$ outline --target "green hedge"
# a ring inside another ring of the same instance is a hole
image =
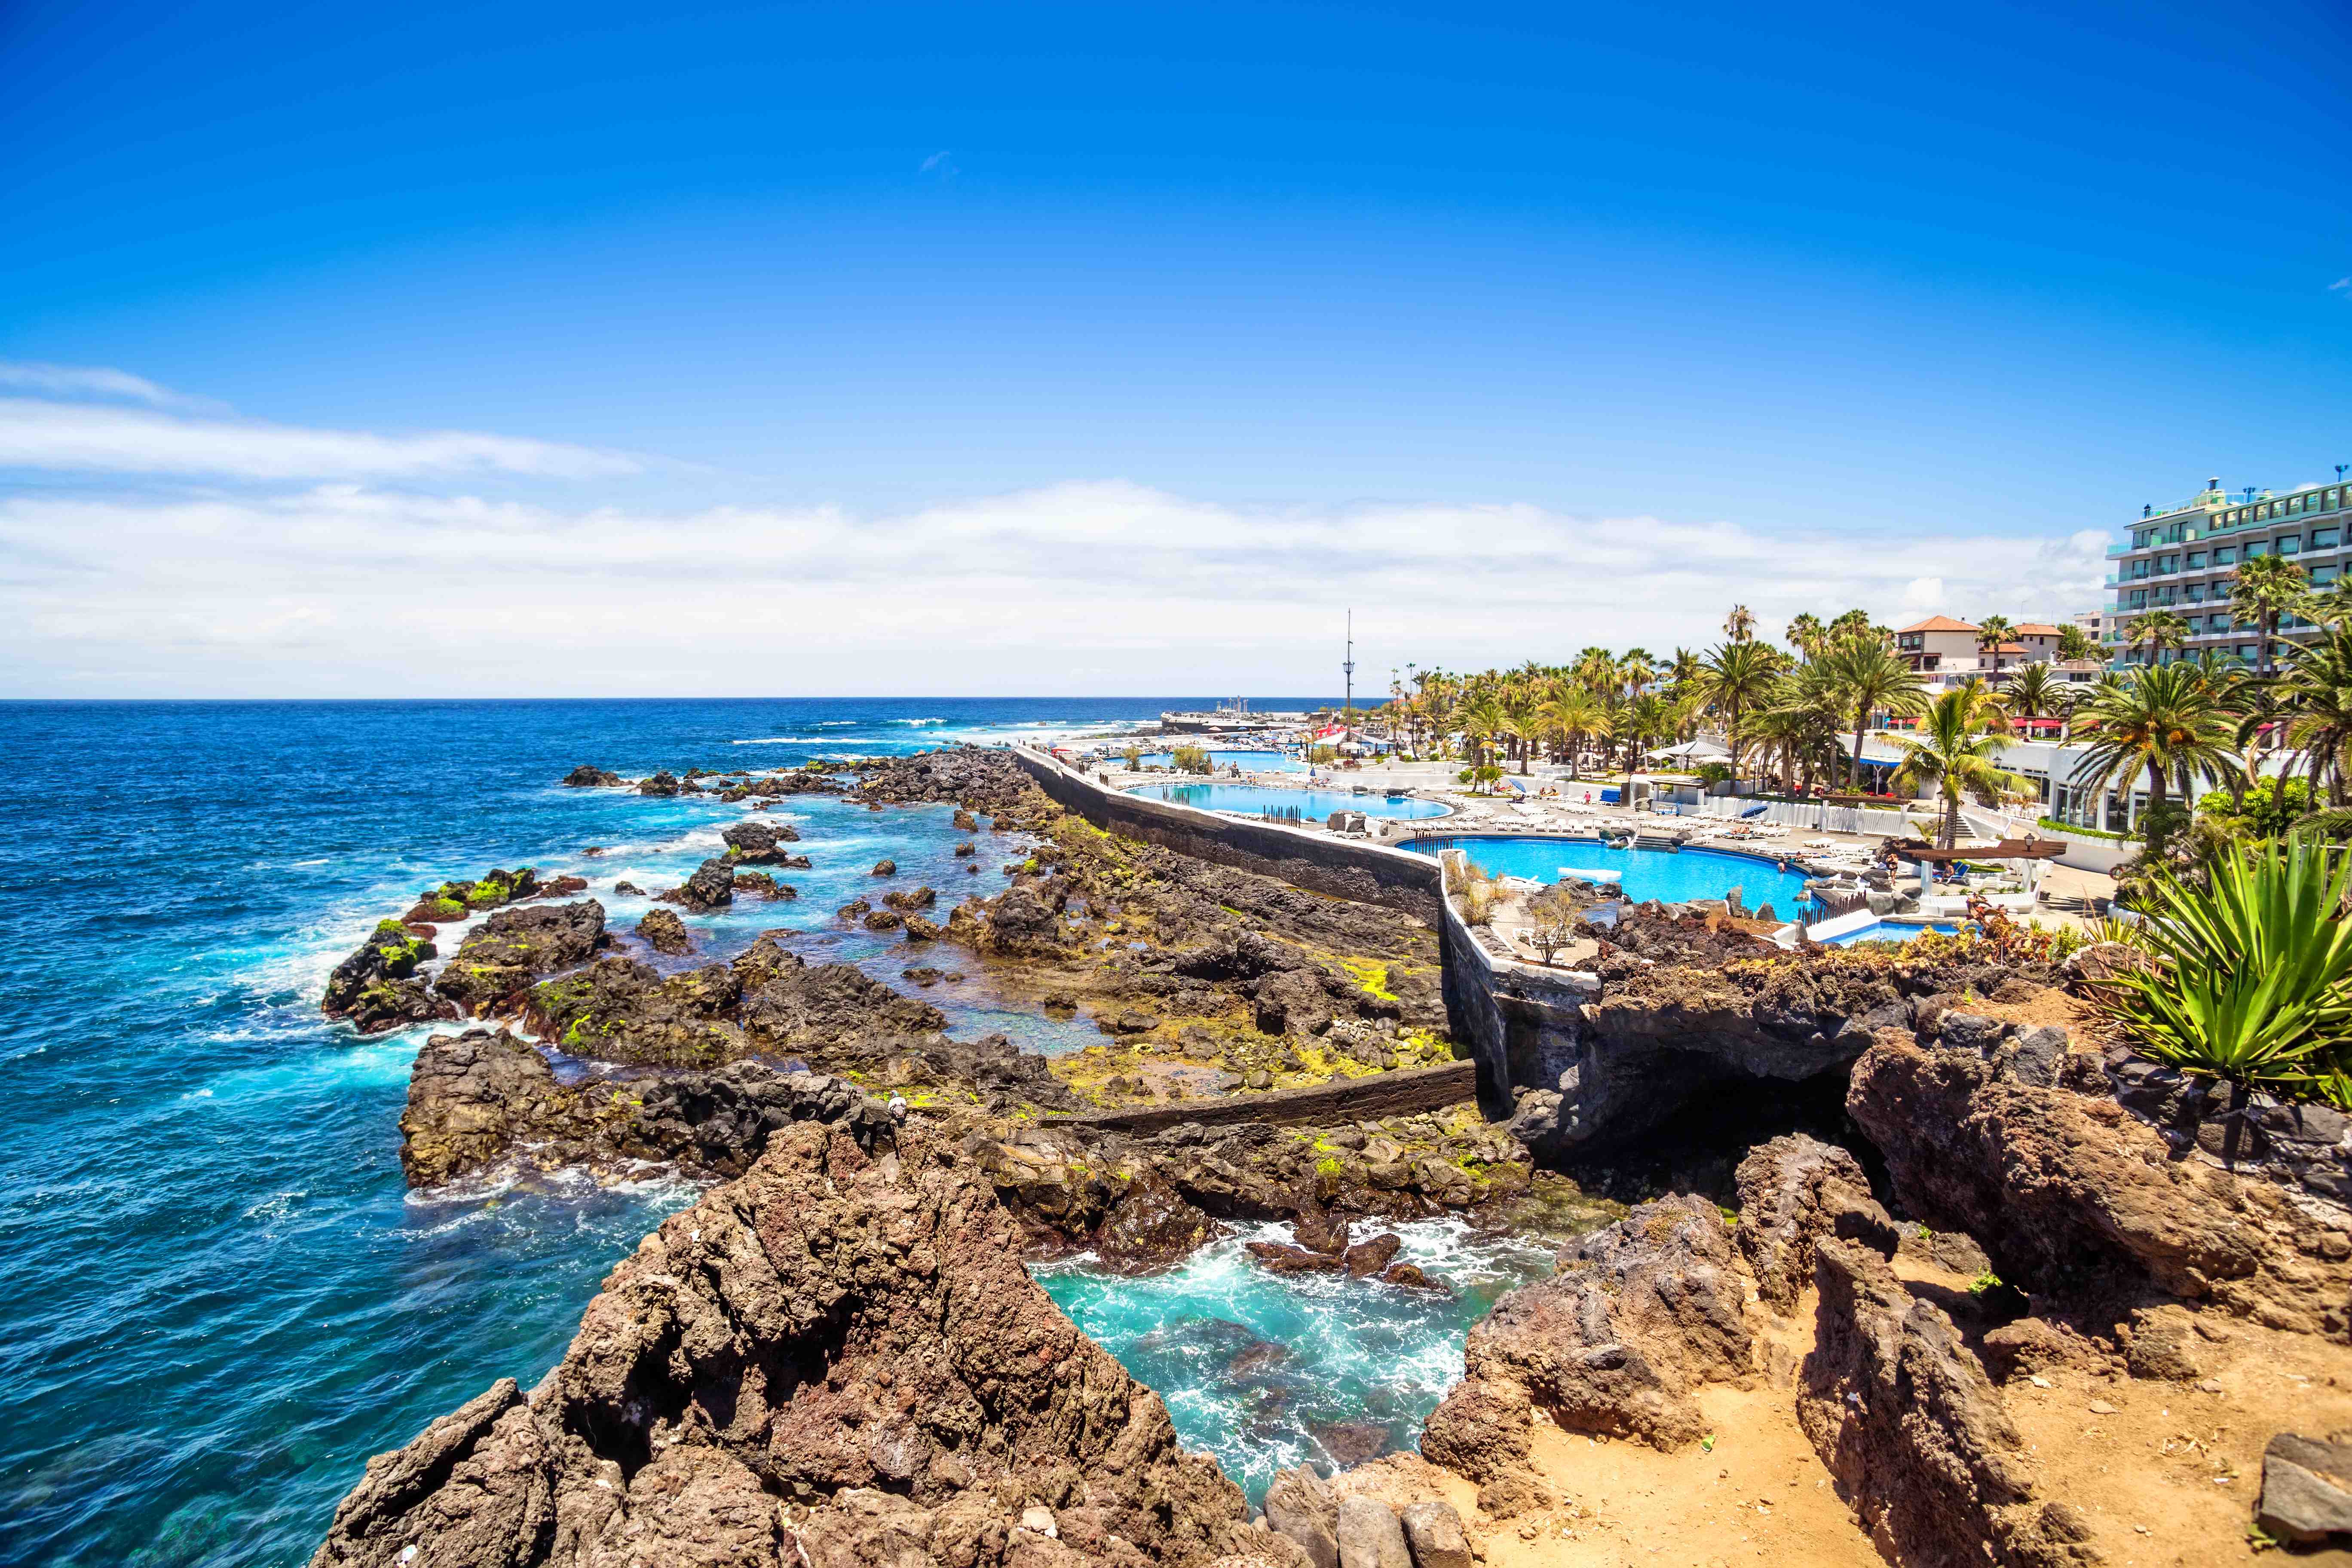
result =
[[[2131,835],[2070,824],[2048,817],[2043,817],[2037,820],[2037,826],[2065,834],[2086,837],[2123,842],[2131,838]]]

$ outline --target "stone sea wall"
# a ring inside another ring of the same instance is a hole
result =
[[[1041,752],[1016,747],[1013,758],[1057,804],[1105,829],[1206,861],[1265,875],[1313,891],[1404,910],[1435,926],[1440,919],[1439,873],[1434,860],[1398,849],[1271,824],[1234,819],[1108,789]]]
[[[1488,953],[1444,897],[1439,860],[1391,847],[1273,825],[1240,820],[1107,789],[1043,753],[1019,747],[1013,755],[1055,803],[1107,830],[1150,842],[1200,859],[1256,872],[1328,895],[1398,908],[1427,921],[1441,933],[1444,997],[1453,1038],[1475,1061],[1481,1105],[1493,1116],[1510,1113],[1513,1085],[1553,1084],[1576,1058],[1577,1006],[1599,994],[1598,981],[1579,973],[1540,970]]]

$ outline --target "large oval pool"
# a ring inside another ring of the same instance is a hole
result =
[[[1771,861],[1696,848],[1672,851],[1611,848],[1595,840],[1515,836],[1422,837],[1401,841],[1399,848],[1433,856],[1448,848],[1463,848],[1474,863],[1496,875],[1517,876],[1549,883],[1579,871],[1616,870],[1628,900],[1675,902],[1722,899],[1736,887],[1750,910],[1769,904],[1783,919],[1795,919],[1803,898],[1804,873],[1780,870]]]
[[[1245,772],[1306,773],[1311,765],[1302,758],[1270,750],[1213,750],[1208,752],[1212,763],[1220,770],[1235,764]],[[1140,765],[1173,768],[1174,759],[1171,751],[1141,753],[1139,760]]]
[[[1333,812],[1346,810],[1360,812],[1370,816],[1411,819],[1432,818],[1446,815],[1450,808],[1441,803],[1405,796],[1387,797],[1378,794],[1354,795],[1342,790],[1298,789],[1213,782],[1176,784],[1156,784],[1134,786],[1128,793],[1209,811],[1241,813],[1253,816],[1295,811],[1302,820],[1323,821]]]

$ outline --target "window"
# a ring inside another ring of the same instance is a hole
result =
[[[2187,569],[2193,571],[2204,569],[2208,563],[2208,554],[2202,551],[2189,552],[2186,562]]]
[[[2333,565],[2321,565],[2312,569],[2310,574],[2312,584],[2315,586],[2325,585],[2334,581],[2338,574],[2339,567]]]
[[[2183,592],[2183,597],[2186,602],[2193,604],[2200,602],[2204,595],[2203,584],[2189,584]]]
[[[2210,596],[2212,602],[2219,603],[2225,602],[2231,598],[2230,584],[2225,581],[2215,583],[2210,585]]]
[[[2253,644],[2241,644],[2237,649],[2237,656],[2240,659],[2249,662],[2255,661],[2257,655],[2257,646]]]
[[[2147,591],[2144,589],[2133,589],[2129,595],[2129,605],[2134,607],[2144,607],[2147,601]]]
[[[2231,617],[2226,614],[2217,614],[2210,616],[2209,626],[2212,632],[2226,632],[2231,629]]]
[[[2259,557],[2265,553],[2266,548],[2265,541],[2255,540],[2248,542],[2243,548],[2243,555],[2246,560],[2252,560]]]
[[[2312,535],[2311,548],[2315,550],[2331,549],[2337,546],[2339,540],[2339,528],[2335,525],[2315,529]]]
[[[2156,570],[2158,574],[2166,574],[2179,571],[2180,558],[2178,553],[2168,553],[2158,557]]]
[[[2152,542],[2153,536],[2152,531],[2137,531],[2134,535],[2132,548],[2136,550],[2148,547]]]
[[[2300,553],[2302,547],[2302,541],[2300,535],[2287,535],[2273,541],[2274,552],[2282,556],[2289,556]]]

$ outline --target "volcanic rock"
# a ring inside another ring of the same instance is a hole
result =
[[[1206,1565],[1223,1553],[1253,1553],[1243,1494],[1206,1459],[1181,1451],[1163,1405],[1064,1318],[1022,1268],[1010,1219],[968,1170],[918,1144],[869,1157],[844,1134],[803,1125],[779,1135],[747,1174],[669,1219],[608,1278],[567,1354],[528,1400],[506,1379],[397,1452],[378,1457],[338,1510],[312,1568],[394,1568],[417,1560],[448,1568],[588,1568],[592,1563],[773,1568],[807,1563],[946,1564],[999,1560],[1009,1535],[1022,1530],[1016,1561],[1046,1568],[1082,1563]],[[1033,1509],[1047,1513],[1055,1532],[1023,1528]]]
[[[2262,1489],[2256,1511],[2256,1525],[2275,1541],[2307,1546],[2323,1542],[2332,1536],[2352,1539],[2352,1443],[2319,1440],[2282,1432],[2271,1439],[2264,1451]]]
[[[467,932],[454,958],[442,970],[434,985],[437,994],[469,1011],[481,1012],[526,989],[535,979],[584,963],[607,944],[603,904],[590,898],[564,905],[500,908]]]
[[[350,1018],[362,1035],[381,1033],[415,1022],[457,1016],[453,1004],[435,999],[416,972],[419,964],[437,955],[431,940],[415,935],[399,921],[384,921],[332,972],[320,1005],[328,1017]]]
[[[729,861],[721,857],[705,860],[684,884],[656,895],[658,900],[676,903],[696,912],[706,912],[731,904],[734,891],[734,874]]]
[[[647,912],[635,925],[635,933],[648,942],[656,952],[668,955],[680,955],[692,951],[686,925],[674,911],[667,909],[655,909]]]
[[[746,864],[775,864],[788,861],[793,857],[778,847],[782,844],[798,841],[801,836],[788,824],[746,820],[730,825],[722,830],[728,858]]]
[[[1413,1568],[1412,1559],[1397,1517],[1385,1502],[1360,1494],[1343,1496],[1338,1504],[1336,1534],[1340,1568]]]
[[[744,1053],[743,1031],[728,1016],[741,994],[740,984],[727,964],[714,964],[665,977],[646,964],[625,958],[605,958],[579,973],[539,984],[530,994],[528,1014],[534,1030],[570,1054],[625,1064],[711,1068]]]
[[[1895,1226],[1871,1194],[1866,1175],[1852,1153],[1801,1134],[1787,1134],[1754,1148],[1737,1169],[1740,1212],[1736,1239],[1756,1275],[1759,1298],[1782,1317],[1794,1311],[1802,1290],[1812,1283],[1814,1246],[1824,1236],[1863,1240],[1890,1257],[1899,1242]]]
[[[588,764],[577,766],[561,781],[564,785],[573,787],[611,787],[620,785],[625,782],[616,773]]]
[[[670,797],[679,795],[682,787],[678,780],[667,770],[660,770],[640,782],[637,787],[639,793],[647,796]]]

